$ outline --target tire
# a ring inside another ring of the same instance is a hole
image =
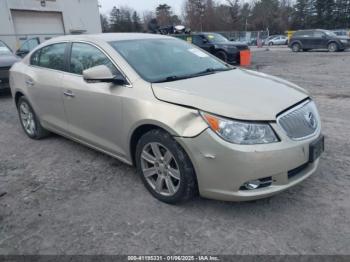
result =
[[[331,43],[329,43],[328,46],[328,51],[331,52],[337,52],[339,48],[337,44],[338,43],[333,42]]]
[[[292,44],[291,48],[292,46],[292,51],[295,52],[299,52],[301,49],[301,47],[299,43],[296,43]]]
[[[222,60],[223,61],[227,63],[228,59],[228,57],[226,53],[227,52],[221,51],[219,51],[215,53],[215,56]]]
[[[142,136],[137,145],[135,159],[138,172],[146,188],[154,197],[163,202],[170,204],[175,204],[188,201],[197,193],[197,185],[194,168],[188,156],[181,146],[167,133],[159,129],[155,129],[148,132]]]
[[[308,49],[303,49],[303,52],[308,52],[310,50]]]
[[[273,42],[269,42],[268,46],[273,46],[275,44]]]
[[[17,107],[20,121],[22,127],[27,136],[31,138],[32,139],[38,140],[48,136],[49,132],[41,126],[40,122],[32,107],[27,99],[23,96],[21,97],[20,97],[17,103]]]

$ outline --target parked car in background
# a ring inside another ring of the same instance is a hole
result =
[[[23,58],[24,57],[40,44],[40,39],[37,37],[33,37],[35,38],[31,38],[25,41],[21,46],[16,52],[16,55]]]
[[[9,71],[13,64],[19,61],[21,59],[20,58],[13,54],[12,51],[4,42],[0,41],[0,91],[7,89],[9,89]]]
[[[46,42],[13,66],[10,75],[11,89],[24,132],[32,139],[40,139],[47,135],[49,130],[101,151],[136,167],[145,186],[154,197],[168,203],[176,203],[190,199],[198,191],[203,197],[231,201],[252,200],[271,196],[298,184],[316,172],[324,146],[324,138],[321,133],[321,122],[316,105],[305,90],[282,79],[264,74],[231,66],[195,46],[173,37],[150,34],[102,34],[59,37]]]
[[[337,31],[333,31],[337,36],[344,45],[345,43],[346,48],[350,48],[350,31],[346,30],[339,30]]]
[[[249,47],[246,43],[230,41],[225,37],[220,34],[216,33],[193,33],[189,35],[173,35],[176,37],[186,40],[199,47],[214,55],[222,60],[227,63],[232,64],[240,64],[240,51],[245,50],[249,50]]]
[[[288,45],[288,37],[283,35],[275,35],[277,36],[270,37],[264,41],[264,44],[269,46],[278,45]]]
[[[269,41],[270,40],[277,36],[278,35],[271,35],[266,38],[262,40],[263,45],[267,45]]]
[[[350,46],[350,38],[339,38],[334,32],[326,30],[317,29],[315,30],[302,30],[295,32],[292,36],[290,40],[289,45],[293,52],[308,51],[314,49],[326,49],[331,52],[343,51]]]

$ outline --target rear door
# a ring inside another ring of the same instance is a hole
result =
[[[67,129],[67,120],[65,115],[62,97],[63,87],[63,83],[62,83],[64,72],[66,68],[66,58],[68,43],[57,43],[42,48],[35,52],[30,58],[30,66],[29,66],[25,76],[25,84],[27,87],[28,93],[33,104],[32,105],[42,122],[44,126],[64,133]]]
[[[316,48],[313,43],[314,43],[313,38],[313,32],[311,31],[304,31],[297,37],[301,39],[300,40],[302,44],[302,48],[305,49],[311,49]]]
[[[105,65],[110,69],[112,73],[116,74],[117,70],[108,56],[98,47],[88,43],[77,42],[72,44],[69,62],[69,72],[64,75],[64,105],[68,120],[70,134],[78,139],[96,147],[118,155],[124,155],[120,147],[122,112],[122,105],[120,95],[128,88],[115,85],[111,83],[88,83],[82,78],[83,71],[92,67],[100,65]]]
[[[326,49],[328,44],[328,41],[327,36],[324,32],[320,31],[314,31],[313,34],[313,45],[318,49]]]

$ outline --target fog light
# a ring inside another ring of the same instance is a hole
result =
[[[251,180],[253,181],[249,181],[244,184],[244,187],[248,190],[252,190],[256,189],[260,187],[261,181],[259,180]]]

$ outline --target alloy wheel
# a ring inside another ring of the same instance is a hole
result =
[[[163,145],[159,143],[153,142],[144,146],[141,155],[141,166],[142,172],[147,182],[154,191],[161,195],[166,196],[171,196],[175,195],[178,190],[180,186],[181,176],[179,166],[172,153]]]
[[[336,44],[335,43],[331,43],[331,45],[330,43],[328,48],[330,52],[336,52],[338,48]]]
[[[35,134],[36,126],[34,114],[31,109],[29,105],[25,102],[22,102],[19,107],[21,120],[23,126],[25,131],[31,136],[34,136]]]
[[[292,49],[294,52],[299,52],[300,48],[299,44],[293,44]]]

